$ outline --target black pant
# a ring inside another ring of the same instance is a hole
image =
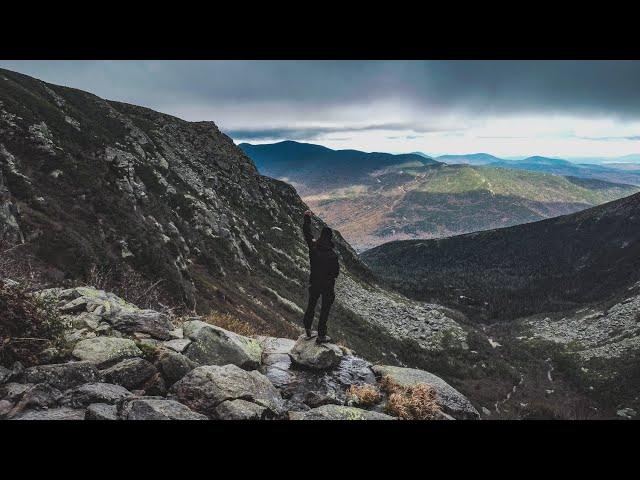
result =
[[[334,286],[322,286],[310,285],[309,290],[309,297],[307,309],[304,318],[304,323],[305,329],[311,329],[318,299],[322,295],[322,300],[320,316],[318,326],[318,335],[321,337],[326,335],[327,331],[327,322],[330,309],[335,299]]]

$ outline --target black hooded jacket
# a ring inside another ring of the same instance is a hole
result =
[[[311,232],[311,221],[309,216],[304,216],[303,233],[309,249],[310,267],[310,285],[322,288],[333,287],[336,278],[339,274],[339,266],[338,257],[334,250],[334,245],[332,241],[329,237],[323,235],[317,240],[314,239]]]

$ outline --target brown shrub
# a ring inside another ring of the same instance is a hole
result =
[[[381,399],[381,395],[378,389],[374,385],[367,384],[363,385],[351,385],[347,392],[348,396],[353,396],[356,400],[358,405],[365,406],[371,406],[377,404]]]
[[[256,328],[256,327],[245,321],[241,320],[234,316],[226,313],[213,312],[203,318],[204,321],[211,324],[244,336],[249,336],[261,334]]]
[[[16,361],[29,365],[37,364],[40,354],[48,347],[61,345],[65,326],[58,315],[54,299],[29,295],[20,285],[8,285],[0,280],[0,364],[9,365]]]
[[[400,385],[396,382],[388,374],[380,380],[381,388],[390,395],[386,407],[387,412],[401,419],[410,420],[429,420],[435,418],[440,410],[437,401],[437,393],[433,387],[424,383],[419,383],[407,387]]]
[[[153,282],[149,280],[144,276],[124,263],[120,263],[104,265],[92,265],[83,282],[98,289],[108,291],[141,308],[152,309],[168,313],[176,307],[162,289],[163,279]]]

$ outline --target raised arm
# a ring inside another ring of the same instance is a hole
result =
[[[309,248],[313,248],[314,244],[314,240],[311,231],[311,216],[314,214],[310,210],[306,210],[304,214],[304,221],[302,229],[305,240]]]

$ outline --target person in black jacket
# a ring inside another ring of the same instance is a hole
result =
[[[311,232],[311,217],[313,213],[308,210],[304,213],[303,234],[309,249],[310,271],[309,302],[304,317],[304,325],[307,338],[313,338],[311,329],[318,299],[322,295],[322,302],[318,328],[318,336],[315,342],[320,344],[332,341],[327,335],[327,323],[329,312],[335,298],[334,287],[336,278],[339,274],[339,263],[332,239],[333,234],[330,228],[324,226],[318,239],[314,239]]]

